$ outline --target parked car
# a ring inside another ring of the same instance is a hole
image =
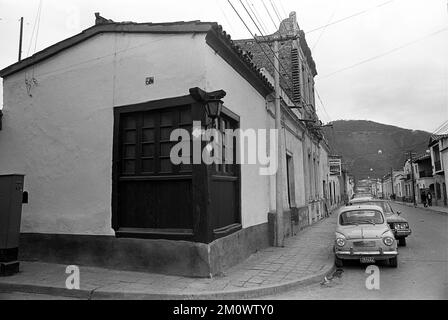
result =
[[[369,193],[357,193],[352,196],[352,199],[361,199],[366,198],[373,199],[373,196]]]
[[[406,239],[412,232],[409,225],[408,221],[402,216],[400,211],[395,212],[389,202],[385,200],[373,199],[370,200],[366,199],[360,198],[358,199],[352,199],[348,204],[355,205],[376,205],[382,208],[385,215],[388,223],[392,231],[400,246],[406,246]]]
[[[387,261],[390,266],[396,268],[398,265],[398,259],[397,242],[391,230],[388,225],[384,212],[380,207],[371,205],[353,205],[342,208],[338,216],[335,244],[334,243],[335,263],[337,267],[342,267],[345,260],[357,260],[363,263],[374,263],[377,261]]]

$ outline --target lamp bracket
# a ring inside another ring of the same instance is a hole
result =
[[[206,102],[212,100],[219,100],[225,97],[227,93],[223,90],[219,90],[211,92],[207,92],[197,87],[196,87],[194,88],[189,89],[190,94],[196,101],[201,102]]]

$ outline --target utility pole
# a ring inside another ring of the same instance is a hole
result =
[[[284,147],[283,134],[281,134],[282,129],[281,116],[280,77],[279,46],[280,42],[291,40],[297,40],[299,36],[283,36],[264,37],[261,39],[257,37],[255,40],[259,43],[273,43],[274,62],[275,100],[275,128],[278,134],[277,152],[278,168],[276,174],[276,211],[275,242],[275,246],[280,247],[284,247],[284,223],[283,218],[284,202],[283,189],[285,180],[283,177],[283,158],[284,160],[283,151]]]
[[[283,247],[284,243],[283,200],[283,175],[282,177],[283,169],[283,135],[281,132],[282,129],[281,118],[280,84],[279,61],[279,44],[278,40],[274,40],[273,46],[274,56],[275,80],[275,125],[278,135],[278,145],[277,149],[278,167],[276,174],[276,226],[277,224],[275,241],[277,247]]]
[[[394,181],[393,174],[393,166],[391,169],[391,183],[392,197],[396,198],[394,196],[394,183],[393,179]]]
[[[18,61],[20,62],[22,59],[22,49],[23,33],[23,25],[24,19],[25,18],[21,17],[20,22],[20,31],[19,46]]]
[[[413,202],[414,206],[417,206],[415,192],[415,178],[414,174],[413,159],[413,155],[412,151],[409,151],[409,156],[411,168],[412,187]]]

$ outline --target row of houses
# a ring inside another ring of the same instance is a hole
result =
[[[419,155],[412,159],[407,159],[402,170],[394,170],[390,173],[384,176],[381,184],[383,188],[385,197],[388,198],[394,197],[402,201],[413,202],[414,193],[416,202],[421,203],[426,194],[431,193],[432,197],[432,204],[436,206],[448,206],[448,196],[446,187],[448,183],[448,134],[442,135],[432,135],[428,145],[428,151]]]
[[[271,63],[273,56],[266,43],[261,46],[252,39],[235,41],[216,23],[201,22],[149,23],[115,22],[97,15],[95,25],[0,71],[4,87],[4,103],[0,142],[0,174],[20,173],[25,175],[25,187],[29,195],[29,202],[23,209],[20,245],[21,259],[146,271],[193,276],[208,277],[219,273],[272,243],[276,212],[276,176],[260,174],[261,164],[209,164],[173,163],[169,156],[174,143],[170,138],[174,129],[185,128],[194,141],[192,121],[200,121],[204,130],[211,125],[224,134],[226,129],[263,130],[275,128],[274,71]],[[282,135],[285,142],[281,151],[283,191],[284,226],[286,236],[290,236],[322,219],[341,203],[351,179],[340,170],[330,172],[330,147],[320,128],[321,124],[316,113],[314,93],[314,80],[317,70],[303,31],[299,27],[295,13],[291,13],[273,36],[296,36],[282,43],[280,50],[282,65],[281,99]],[[223,103],[220,113],[211,118],[208,105],[216,102]],[[241,148],[241,141],[234,139],[229,149]],[[206,148],[208,141],[202,141],[201,147]]]

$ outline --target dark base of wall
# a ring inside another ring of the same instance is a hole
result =
[[[10,262],[0,263],[0,277],[12,276],[13,275],[19,273],[19,262],[17,261],[12,261],[14,262]]]
[[[243,260],[256,251],[267,245],[267,226],[261,225],[241,230],[236,233],[217,240],[209,245],[184,241],[116,238],[112,236],[65,235],[47,234],[21,234],[19,255],[19,259],[25,261],[37,261],[70,265],[91,266],[122,270],[146,272],[195,277],[209,277],[219,273]]]
[[[284,233],[285,237],[290,237],[296,235],[300,231],[309,225],[309,210],[307,206],[299,208],[293,208],[289,211],[284,211],[283,213]],[[269,234],[269,242],[272,247],[275,241],[276,212],[271,212],[268,214]]]
[[[0,262],[6,262],[17,261],[18,257],[18,248],[10,248],[8,249],[0,249]]]
[[[244,229],[226,237],[218,239],[210,244],[210,257],[212,274],[216,275],[246,259],[252,254],[260,250],[269,246],[268,229],[268,223],[258,225]]]

